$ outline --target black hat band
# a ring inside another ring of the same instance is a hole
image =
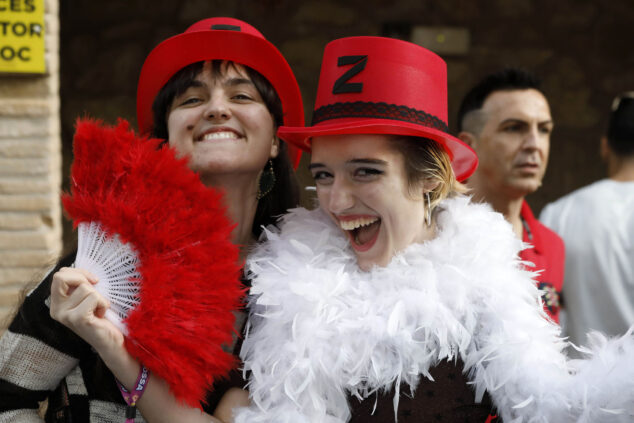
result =
[[[382,102],[369,102],[358,101],[354,102],[340,102],[320,107],[313,112],[312,122],[311,126],[329,120],[343,118],[367,118],[397,120],[412,123],[439,130],[448,133],[449,129],[447,124],[439,118],[431,114],[416,109],[401,105],[389,104]]]

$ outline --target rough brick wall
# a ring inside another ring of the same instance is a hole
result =
[[[62,246],[62,236],[59,197],[61,178],[61,154],[59,90],[59,25],[57,0],[45,0],[45,32],[47,75],[11,76],[0,74],[0,333],[4,330],[24,287],[39,278],[44,270],[59,253]]]

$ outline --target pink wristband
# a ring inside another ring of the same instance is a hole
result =
[[[147,384],[150,372],[142,365],[136,382],[131,392],[126,389],[119,381],[115,379],[123,398],[127,404],[126,411],[126,423],[133,423],[136,416],[136,404],[141,397]]]

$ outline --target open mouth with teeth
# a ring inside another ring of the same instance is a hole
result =
[[[214,132],[211,132],[204,134],[200,137],[199,137],[198,141],[203,141],[226,140],[235,140],[239,138],[238,134],[232,131],[218,131]]]
[[[378,237],[381,223],[381,218],[374,216],[364,216],[362,217],[349,218],[344,220],[340,218],[339,222],[341,227],[348,236],[354,249],[358,251],[367,251],[374,245]]]

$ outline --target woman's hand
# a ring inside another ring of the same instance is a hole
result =
[[[107,320],[104,315],[109,306],[109,301],[96,291],[94,286],[98,281],[94,275],[84,269],[70,268],[64,267],[54,274],[51,289],[51,301],[50,312],[52,317],[69,328],[93,347],[104,359],[110,351],[117,350],[123,345],[124,337],[120,330]]]
[[[51,301],[50,312],[52,317],[69,328],[94,348],[117,379],[129,389],[133,387],[140,368],[139,362],[128,353],[124,346],[124,337],[120,330],[103,317],[109,306],[108,300],[98,293],[94,286],[98,279],[87,270],[74,268],[61,268],[53,277],[51,288]],[[223,422],[196,409],[184,406],[173,397],[166,382],[157,376],[152,374],[143,395],[137,404],[138,409],[148,422],[166,422],[182,421],[207,423],[211,422],[220,423]]]

